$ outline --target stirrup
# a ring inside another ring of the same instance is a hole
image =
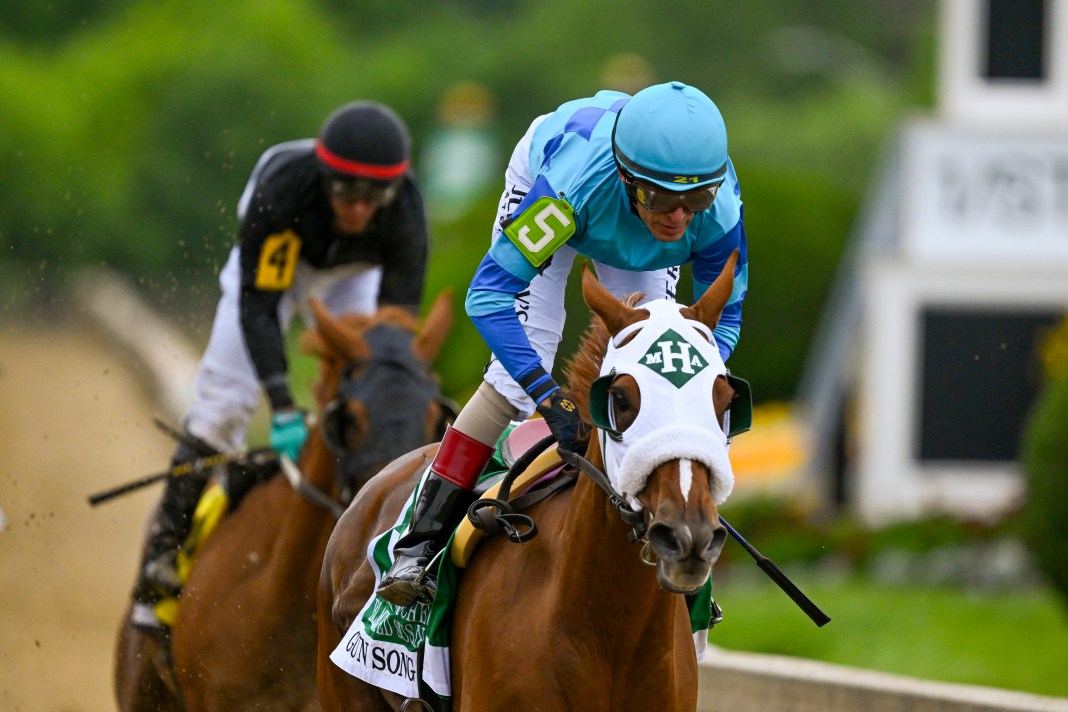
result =
[[[411,579],[396,579],[389,583],[385,583],[389,576],[388,571],[383,580],[383,584],[376,589],[376,595],[390,603],[404,607],[409,606],[420,600],[428,603],[433,601],[437,591],[437,585],[436,576],[430,573],[432,568],[441,558],[443,550],[439,550],[429,559],[418,575]]]
[[[414,579],[395,579],[389,582],[385,582],[376,590],[376,594],[385,601],[401,607],[408,607],[419,601],[431,602],[437,591],[436,581],[433,576],[429,576],[425,567]]]
[[[178,597],[182,588],[182,583],[177,568],[176,555],[164,554],[146,563],[142,575],[146,582],[160,592],[170,597]]]

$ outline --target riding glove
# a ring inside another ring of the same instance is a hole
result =
[[[281,455],[286,455],[295,462],[308,435],[308,431],[303,412],[298,410],[277,411],[272,415],[270,424],[269,445]]]
[[[581,440],[585,438],[589,428],[580,418],[577,406],[571,398],[557,390],[549,398],[550,406],[538,405],[536,409],[548,425],[558,444],[558,449],[571,452],[576,452]]]

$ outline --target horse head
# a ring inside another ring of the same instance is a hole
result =
[[[706,581],[728,535],[716,509],[731,493],[734,479],[727,451],[726,417],[735,393],[712,333],[732,292],[736,250],[713,285],[693,307],[684,307],[670,300],[654,300],[636,308],[637,296],[621,303],[586,268],[582,284],[585,300],[601,322],[588,332],[587,341],[603,341],[596,375],[591,370],[592,362],[573,362],[568,375],[580,405],[595,427],[586,457],[602,469],[619,498],[644,516],[648,546],[655,555],[658,581],[663,589],[678,593],[695,593]],[[584,342],[584,350],[593,354],[596,347]],[[582,387],[588,383],[588,398],[583,398]]]
[[[432,366],[451,324],[451,294],[447,291],[439,295],[421,325],[406,309],[385,306],[374,315],[332,315],[319,301],[311,300],[316,328],[306,333],[301,347],[319,357],[319,377],[314,390],[319,412],[319,433],[328,449],[335,455],[342,502],[347,503],[364,481],[398,456],[441,438],[446,424],[455,416],[456,406],[441,394]]]

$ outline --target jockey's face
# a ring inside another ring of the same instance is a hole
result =
[[[663,242],[676,242],[682,238],[693,219],[695,209],[702,210],[710,208],[720,185],[683,192],[669,191],[626,174],[621,170],[618,175],[626,188],[637,214],[656,240]]]
[[[635,202],[635,207],[639,217],[650,231],[655,239],[662,242],[676,242],[682,238],[693,219],[694,215],[685,205],[678,205],[670,211],[652,211],[639,202]]]
[[[357,178],[350,179],[324,179],[324,188],[335,216],[335,228],[343,234],[352,235],[363,233],[379,208],[390,203],[397,194],[398,182],[387,183]]]
[[[335,228],[343,234],[352,235],[361,233],[365,230],[377,211],[379,206],[375,201],[361,197],[341,197],[331,195],[330,204],[335,216]]]

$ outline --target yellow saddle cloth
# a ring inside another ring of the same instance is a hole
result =
[[[193,518],[190,532],[177,556],[177,569],[183,585],[188,580],[197,552],[213,531],[229,509],[229,497],[224,487],[216,482],[207,487],[198,503]],[[178,611],[179,599],[175,597],[166,597],[155,604],[154,611],[159,621],[168,626],[173,626]]]

